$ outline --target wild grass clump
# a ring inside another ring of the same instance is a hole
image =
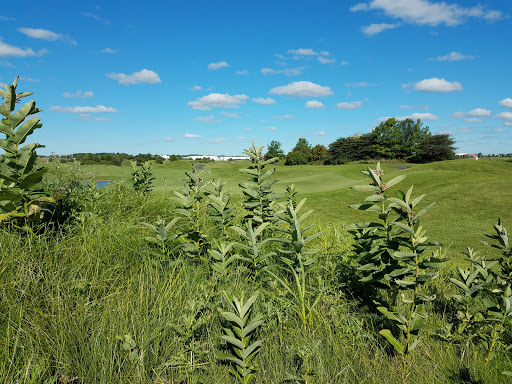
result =
[[[508,236],[501,221],[489,237],[489,252],[460,266],[461,270],[437,264],[444,251],[423,238],[429,222],[422,200],[410,189],[400,195],[382,175],[369,168],[371,197],[357,208],[373,211],[379,219],[352,227],[341,225],[311,225],[308,204],[291,185],[282,199],[275,201],[271,174],[252,169],[259,174],[245,187],[243,197],[234,196],[221,182],[194,170],[187,170],[182,191],[171,196],[160,193],[142,194],[120,181],[98,189],[88,182],[68,180],[47,181],[52,193],[65,188],[67,203],[61,205],[61,224],[36,232],[16,232],[3,228],[0,237],[0,375],[4,383],[82,383],[101,382],[124,383],[410,383],[507,382],[506,372],[512,370],[510,350],[510,269]],[[260,196],[264,205],[255,205]]]

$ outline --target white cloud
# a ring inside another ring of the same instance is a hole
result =
[[[325,109],[325,105],[321,102],[314,100],[310,101],[307,101],[305,104],[306,109],[307,108],[314,109]]]
[[[246,95],[233,95],[226,94],[212,93],[208,95],[197,99],[197,100],[188,102],[187,105],[193,109],[204,110],[211,110],[211,108],[234,108],[239,106],[239,104],[244,104],[249,97]]]
[[[215,63],[211,63],[208,65],[208,69],[211,70],[217,70],[222,68],[229,67],[229,65],[226,61],[222,61],[222,62]]]
[[[343,66],[345,66],[350,65],[350,62],[349,62],[345,60],[344,60],[342,61],[341,61],[340,65]]]
[[[413,120],[417,120],[419,119],[425,121],[430,121],[439,120],[439,117],[431,113],[414,113],[408,116],[400,117],[395,118],[398,120],[404,120],[408,118],[412,119]]]
[[[329,96],[334,94],[330,87],[326,86],[321,86],[308,81],[297,81],[284,86],[275,87],[269,91],[269,94],[283,95],[301,97],[324,97]]]
[[[113,54],[117,53],[117,50],[110,48],[106,47],[108,48],[106,48],[102,50],[101,49],[101,53],[109,54]]]
[[[512,108],[512,100],[511,98],[507,98],[502,100],[498,103],[501,105],[509,108]]]
[[[368,26],[363,26],[362,29],[363,33],[367,35],[368,36],[372,36],[379,33],[384,31],[387,30],[393,29],[399,26],[399,24],[391,24],[382,23],[378,24],[372,24]]]
[[[269,130],[274,130],[272,131],[278,130],[278,128],[274,126],[267,126],[265,127],[264,128],[264,129]]]
[[[203,137],[201,135],[193,134],[186,133],[183,137],[186,138],[199,138]]]
[[[164,137],[163,140],[166,141],[170,142],[174,141],[174,138],[170,137]]]
[[[148,83],[152,84],[157,83],[162,83],[157,73],[151,70],[143,69],[141,71],[132,73],[131,75],[127,75],[122,73],[110,73],[106,75],[108,77],[112,79],[117,80],[120,84],[125,85],[130,85],[144,83]]]
[[[0,57],[7,57],[9,56],[20,57],[41,56],[48,53],[47,49],[42,49],[36,52],[30,48],[24,49],[9,45],[10,44],[4,43],[0,38]]]
[[[346,83],[345,85],[348,87],[356,87],[354,88],[361,87],[369,87],[374,85],[367,82],[354,82],[350,83]]]
[[[240,118],[239,114],[235,113],[227,112],[222,112],[223,115],[228,117],[231,118]]]
[[[103,24],[110,24],[110,21],[101,17],[98,15],[93,13],[83,12],[82,15],[89,18],[93,19]]]
[[[350,8],[351,11],[364,11],[373,10],[382,11],[389,16],[410,23],[425,25],[436,26],[440,24],[444,24],[448,26],[454,26],[463,23],[469,17],[481,18],[490,21],[495,21],[505,17],[500,11],[490,11],[480,5],[469,8],[463,7],[457,4],[448,4],[444,2],[433,2],[426,0],[373,0],[368,3],[360,3]]]
[[[50,107],[50,110],[58,112],[80,113],[84,114],[85,113],[118,113],[119,111],[111,107],[107,107],[100,105],[94,106],[96,107],[88,106],[72,107],[54,106]]]
[[[414,84],[414,89],[418,91],[429,92],[436,92],[445,93],[455,91],[459,91],[463,89],[461,83],[457,82],[450,82],[444,79],[434,78],[425,79]],[[406,87],[405,83],[403,86]]]
[[[245,75],[248,75],[248,71],[246,70],[242,70],[234,72],[238,75],[243,75],[241,76]]]
[[[475,123],[479,122],[483,122],[485,120],[478,118],[468,118],[464,120],[467,122]]]
[[[198,117],[193,120],[203,122],[207,123],[211,123],[215,121],[215,120],[214,116],[210,116],[206,117]]]
[[[324,64],[331,64],[336,62],[336,59],[334,58],[328,58],[320,56],[317,59],[319,63]]]
[[[424,105],[400,105],[400,108],[403,109],[421,109],[428,110],[429,108],[428,106]]]
[[[480,108],[476,108],[468,112],[454,112],[451,116],[451,118],[472,118],[477,117],[490,116],[492,111]]]
[[[201,86],[196,85],[196,86],[191,87],[190,90],[193,91],[198,91],[202,90]]]
[[[271,74],[283,74],[289,76],[294,76],[301,75],[303,72],[304,68],[300,67],[296,68],[292,68],[280,70],[273,69],[264,67],[266,68],[262,68],[260,72],[264,74],[264,75]]]
[[[2,16],[0,16],[0,20],[3,21],[15,21],[16,19],[12,17]]]
[[[252,101],[259,104],[265,105],[269,105],[276,104],[276,101],[273,99],[269,97],[267,98],[253,98]]]
[[[108,121],[112,119],[105,117],[104,117],[96,117],[95,120],[98,121]]]
[[[464,55],[458,52],[451,52],[448,54],[443,56],[439,56],[435,58],[430,58],[430,60],[440,61],[440,62],[444,61],[448,61],[452,62],[454,61],[469,60],[473,60],[475,56],[468,55]]]
[[[223,138],[215,138],[217,139],[212,139],[208,140],[208,143],[222,143],[227,141],[227,139]]]
[[[362,101],[355,101],[353,102],[342,102],[337,104],[336,106],[338,109],[351,110],[359,108],[362,106]]]
[[[294,117],[294,115],[288,114],[287,115],[279,116],[275,116],[272,118],[278,120],[293,119]]]
[[[501,119],[508,120],[512,120],[512,112],[503,112],[496,115],[496,118]]]
[[[33,38],[45,40],[50,41],[56,41],[58,40],[65,41],[73,45],[77,45],[77,42],[68,36],[60,34],[47,30],[43,29],[23,28],[19,28],[18,31],[27,36]]]
[[[324,131],[317,131],[319,132],[314,132],[313,135],[316,136],[325,136],[328,134]]]
[[[65,92],[63,93],[63,97],[68,98],[90,98],[94,96],[94,93],[91,91],[87,91],[83,92],[80,90],[74,93],[70,92]]]
[[[300,49],[292,50],[288,50],[288,53],[291,54],[299,55],[304,56],[316,56],[319,54],[313,50],[309,48],[306,49],[302,48],[298,48]]]
[[[505,122],[504,125],[510,127],[512,127],[512,122]]]

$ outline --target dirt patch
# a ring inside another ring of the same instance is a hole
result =
[[[206,164],[199,164],[194,168],[199,169],[204,169],[206,166]]]

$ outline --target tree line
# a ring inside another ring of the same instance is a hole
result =
[[[455,159],[455,140],[449,134],[432,134],[428,126],[424,126],[420,119],[415,121],[411,119],[398,120],[394,118],[390,118],[379,124],[372,132],[365,134],[358,134],[348,137],[342,137],[330,144],[328,149],[322,145],[313,146],[304,138],[299,138],[294,148],[286,156],[281,148],[281,143],[274,140],[268,146],[265,158],[279,157],[284,160],[285,165],[293,165],[323,162],[325,164],[342,164],[353,161],[380,159],[397,159],[417,163],[425,163],[429,162]]]

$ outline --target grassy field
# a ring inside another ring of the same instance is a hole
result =
[[[505,222],[512,222],[512,211],[506,206],[512,197],[512,163],[504,161],[483,160],[458,160],[427,164],[389,163],[382,164],[387,179],[404,173],[408,177],[393,190],[401,189],[405,191],[414,184],[415,194],[426,194],[425,203],[436,202],[435,206],[425,218],[424,223],[430,239],[440,241],[454,258],[468,247],[484,250],[479,240],[483,238],[482,234],[488,232],[499,217]],[[294,183],[300,196],[308,198],[308,208],[314,210],[312,217],[318,223],[338,225],[365,221],[373,216],[348,208],[349,205],[361,203],[366,196],[364,192],[352,191],[350,187],[364,182],[364,176],[361,172],[371,165],[361,164],[333,166],[277,166],[274,177],[279,180],[275,185],[275,190],[283,196],[287,185]],[[181,190],[185,176],[184,172],[191,169],[192,163],[188,161],[177,161],[153,166],[155,193],[164,196],[172,196],[172,190]],[[206,178],[226,182],[225,190],[231,190],[235,194],[241,194],[238,184],[246,179],[239,169],[247,167],[249,162],[217,162],[205,164]],[[81,167],[82,172],[97,180],[129,180],[131,167],[91,165]],[[71,165],[62,164],[63,171],[71,171]]]
[[[57,230],[38,233],[25,233],[8,228],[0,230],[0,383],[213,383],[228,384],[240,382],[228,372],[232,365],[215,357],[216,351],[230,352],[220,336],[229,325],[219,314],[219,308],[230,309],[226,292],[236,296],[258,294],[253,315],[260,313],[265,321],[254,333],[263,343],[255,362],[258,366],[253,383],[295,384],[330,383],[509,383],[502,371],[512,371],[512,354],[497,346],[496,356],[486,364],[486,344],[476,336],[470,343],[467,332],[457,336],[459,308],[450,296],[456,291],[449,280],[459,259],[459,253],[468,245],[479,249],[483,232],[490,232],[498,216],[511,229],[512,215],[508,205],[512,194],[512,163],[463,160],[422,165],[383,163],[386,180],[405,173],[407,179],[389,191],[391,195],[414,184],[415,194],[427,193],[424,205],[435,200],[436,206],[421,220],[430,237],[450,247],[451,262],[426,289],[437,294],[436,301],[420,309],[439,330],[423,333],[417,348],[406,356],[398,354],[378,332],[390,323],[351,286],[351,239],[345,228],[349,224],[368,220],[371,214],[350,209],[348,205],[361,203],[369,193],[350,190],[350,186],[367,183],[360,172],[366,165],[276,167],[276,190],[282,194],[288,184],[295,183],[300,198],[308,197],[306,208],[315,211],[303,224],[314,223],[325,233],[311,242],[309,249],[317,248],[313,263],[304,274],[306,321],[300,316],[301,302],[292,275],[276,256],[269,256],[276,275],[267,274],[238,259],[223,274],[214,272],[211,255],[192,256],[180,248],[162,251],[144,238],[151,233],[140,224],[176,217],[169,196],[183,185],[184,171],[190,169],[189,161],[154,165],[156,191],[148,197],[141,197],[122,182],[95,190],[73,180],[69,164],[53,165],[46,188],[75,187],[65,209],[73,215]],[[210,178],[221,179],[235,194],[233,202],[238,215],[233,224],[242,224],[238,184],[247,178],[238,171],[242,163],[208,163],[205,168]],[[129,167],[83,166],[79,176],[94,179],[121,180],[130,178]],[[212,226],[204,221],[203,239],[243,242],[241,237]],[[284,246],[269,241],[260,252],[276,252]],[[512,341],[511,328],[508,324],[500,338],[506,346]],[[182,218],[170,232],[185,231],[188,221]],[[292,285],[292,295],[275,276]],[[247,256],[246,249],[237,246],[236,253]]]

